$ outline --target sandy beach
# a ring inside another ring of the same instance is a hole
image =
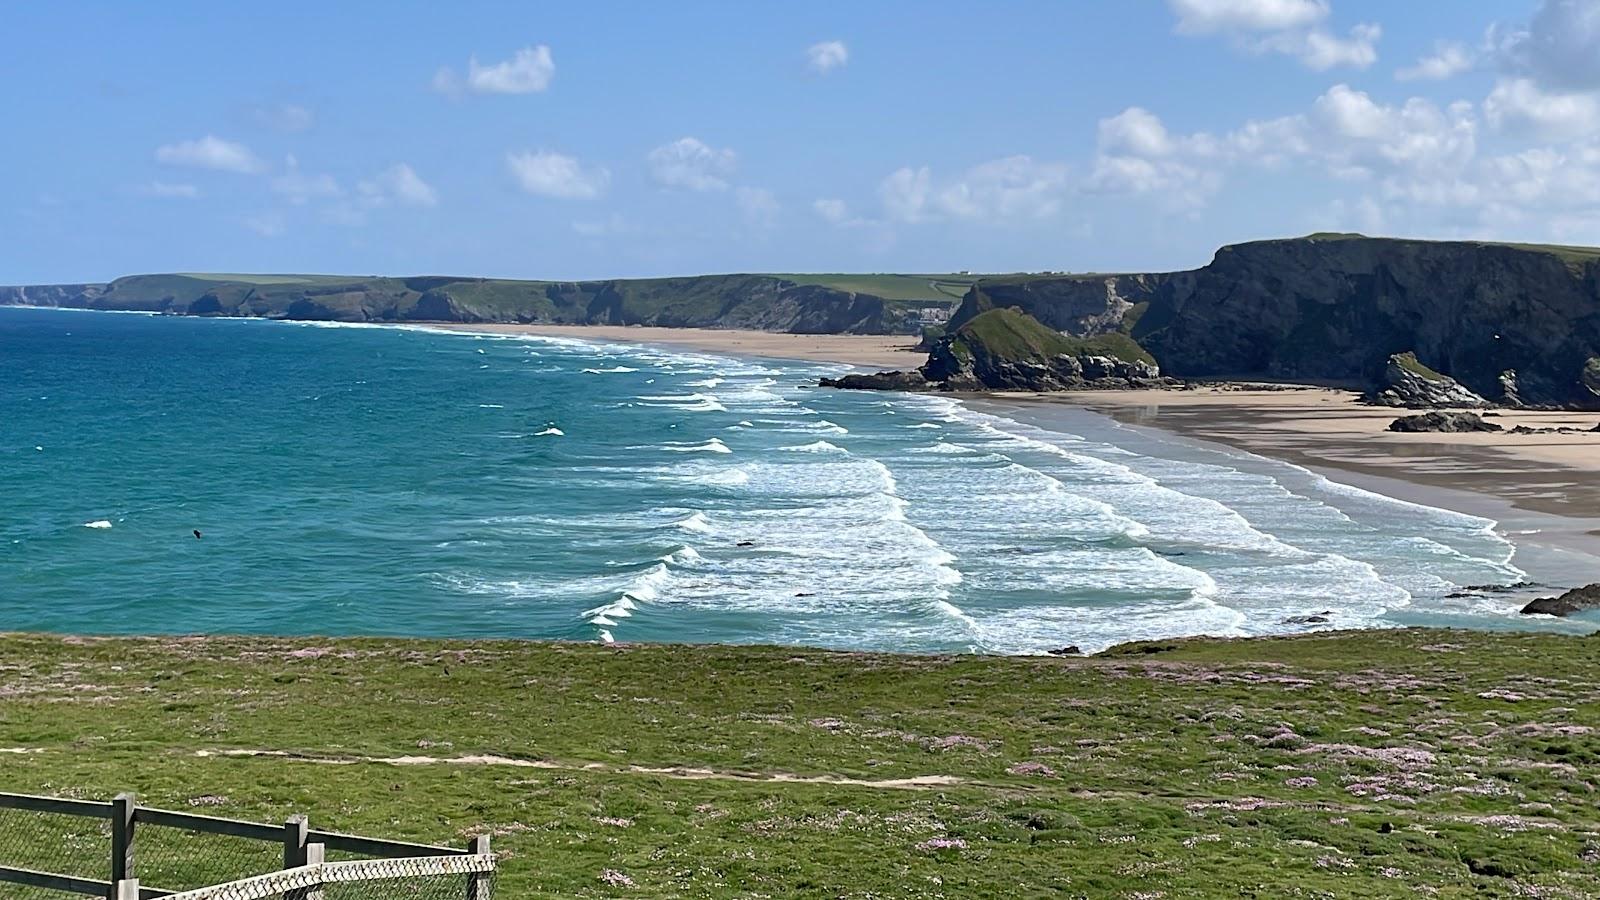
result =
[[[1505,433],[1439,434],[1403,434],[1386,431],[1390,422],[1409,411],[1361,405],[1355,392],[1324,388],[1252,389],[1248,385],[1168,390],[1073,392],[1056,395],[991,395],[992,400],[1019,405],[1068,403],[1101,412],[1126,423],[1154,427],[1195,438],[1227,444],[1313,468],[1337,470],[1499,497],[1515,508],[1575,518],[1600,520],[1600,432],[1590,432],[1600,421],[1600,413],[1501,410],[1488,412],[1489,419],[1509,430],[1517,426],[1578,428],[1585,433],[1516,435]]]
[[[439,323],[429,326],[444,330],[552,336],[589,340],[655,344],[720,354],[839,363],[876,369],[915,368],[925,362],[925,355],[913,349],[918,339],[904,335],[807,335],[741,330],[726,330],[637,326],[608,326]]]
[[[1355,392],[1342,389],[1237,385],[1142,391],[1095,391],[1040,395],[1005,393],[983,395],[986,403],[1026,415],[1062,405],[1094,410],[1128,424],[1160,429],[1195,439],[1217,442],[1322,471],[1343,473],[1342,481],[1366,481],[1374,490],[1426,503],[1496,516],[1494,506],[1568,518],[1578,534],[1600,531],[1600,433],[1519,435],[1505,434],[1399,434],[1386,431],[1389,422],[1408,411],[1361,405]],[[655,344],[723,354],[840,363],[871,369],[913,369],[925,360],[909,336],[803,335],[749,331],[623,326],[583,326],[445,323],[431,327],[459,331],[534,334],[592,340]],[[1592,429],[1600,422],[1600,413],[1585,413],[1502,410],[1488,415],[1508,430],[1517,426]]]

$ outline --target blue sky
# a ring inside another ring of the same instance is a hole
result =
[[[0,151],[0,283],[94,280],[142,271],[275,271],[579,278],[740,271],[1146,270],[1199,266],[1222,243],[1320,230],[1600,244],[1600,0],[1157,0],[964,3],[902,2],[684,2],[670,4],[540,3],[7,4],[1,10],[0,105],[9,127]]]

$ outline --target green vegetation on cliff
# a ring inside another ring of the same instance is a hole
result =
[[[1393,356],[1395,361],[1401,368],[1430,382],[1439,382],[1446,381],[1447,377],[1420,362],[1415,353],[1409,351]]]
[[[1093,658],[918,657],[776,648],[257,638],[0,638],[0,790],[102,797],[131,788],[152,805],[272,822],[305,811],[322,827],[458,845],[476,829],[490,830],[504,861],[499,897],[1231,897],[1600,896],[1600,815],[1593,775],[1600,758],[1600,639],[1418,630],[1136,644]],[[0,841],[0,863],[59,862],[54,845]],[[608,869],[632,882],[626,891],[601,879]]]
[[[1154,363],[1153,359],[1128,334],[1111,333],[1085,338],[1071,337],[1046,326],[1026,313],[1010,308],[994,308],[979,314],[956,330],[951,349],[957,356],[978,357],[1001,360],[1042,362],[1061,355],[1075,356],[1090,355],[1108,356],[1125,361]]]

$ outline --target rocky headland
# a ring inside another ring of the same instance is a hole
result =
[[[1600,248],[1375,238],[1345,233],[1226,245],[1201,269],[1162,273],[963,276],[733,275],[571,282],[435,277],[138,275],[104,283],[0,288],[0,304],[339,321],[646,325],[822,334],[916,334],[945,314],[965,290],[943,333],[930,331],[924,343],[933,353],[922,377],[940,386],[1048,390],[1100,383],[1136,385],[1160,376],[1335,384],[1367,390],[1373,403],[1414,408],[1513,407],[1600,410]],[[1075,344],[1062,349],[995,345],[1002,355],[960,359],[954,335],[992,310],[1017,310]],[[917,386],[911,373],[875,383]]]

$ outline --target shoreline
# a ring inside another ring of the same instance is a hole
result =
[[[797,334],[748,330],[599,325],[555,325],[500,323],[416,323],[427,328],[448,332],[517,334],[607,342],[657,345],[726,355],[837,364],[870,368],[913,368],[922,364],[924,355],[913,349],[919,338],[909,335]]]
[[[1581,555],[1580,568],[1595,560],[1595,579],[1600,579],[1600,433],[1523,435],[1497,434],[1397,434],[1384,430],[1394,418],[1416,412],[1357,404],[1355,391],[1315,387],[1256,387],[1240,383],[1187,389],[1064,392],[1057,394],[994,393],[953,395],[1014,416],[1049,420],[1053,411],[1080,410],[1104,416],[1124,426],[1152,430],[1178,439],[1233,448],[1301,467],[1342,483],[1410,502],[1494,520],[1519,548],[1534,547],[1544,554]],[[525,334],[609,342],[641,343],[735,356],[904,369],[921,362],[909,336],[807,335],[751,331],[646,327],[438,323],[426,326],[444,331]],[[1597,413],[1497,410],[1493,419],[1504,426],[1593,428],[1600,417]]]

